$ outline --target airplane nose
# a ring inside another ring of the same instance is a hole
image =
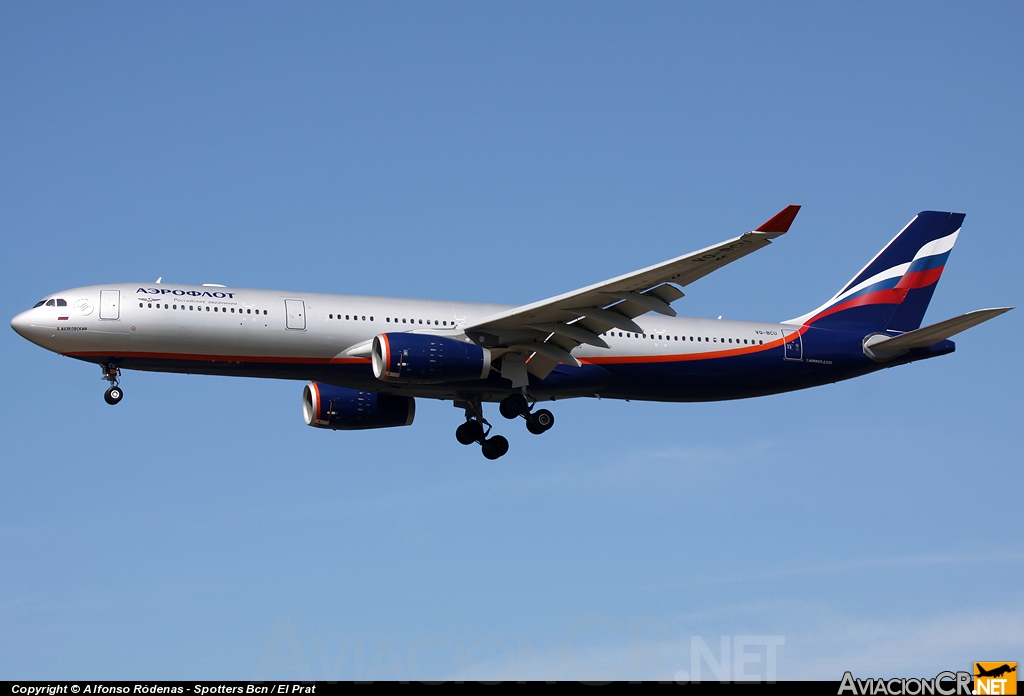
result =
[[[30,324],[28,316],[29,312],[27,311],[19,314],[12,319],[10,323],[13,330],[23,337],[28,338],[28,332]]]

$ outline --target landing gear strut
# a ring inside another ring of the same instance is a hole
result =
[[[456,429],[456,438],[463,446],[479,442],[483,455],[490,460],[496,460],[508,452],[509,446],[508,440],[504,437],[499,435],[488,437],[492,426],[484,419],[481,402],[477,399],[472,401],[456,401],[454,406],[464,408],[466,415],[466,421]]]
[[[103,371],[103,379],[109,382],[111,386],[104,392],[104,399],[108,405],[115,405],[119,403],[123,397],[123,391],[119,386],[120,370],[113,362],[102,367]]]
[[[534,434],[540,434],[550,429],[554,423],[554,416],[549,410],[543,409],[534,412],[525,394],[516,392],[502,400],[499,407],[502,416],[508,419],[512,419],[522,416],[526,421],[528,431]]]

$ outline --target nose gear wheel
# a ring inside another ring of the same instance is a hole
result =
[[[111,363],[102,366],[103,374],[102,378],[110,383],[110,387],[104,392],[104,399],[107,404],[111,405],[115,405],[119,403],[123,397],[123,390],[119,387],[120,369],[115,363]]]

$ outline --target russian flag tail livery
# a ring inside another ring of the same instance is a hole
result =
[[[841,328],[864,327],[874,330],[909,331],[919,328],[939,278],[966,216],[959,213],[925,211],[920,213],[880,252],[830,300],[816,310],[785,323],[813,325],[824,328]]]

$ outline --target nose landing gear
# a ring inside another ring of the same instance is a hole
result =
[[[499,407],[502,416],[508,419],[512,419],[522,416],[526,421],[528,431],[534,434],[542,434],[554,426],[554,416],[548,409],[541,409],[534,412],[524,393],[515,392],[502,400]]]
[[[123,397],[123,391],[119,386],[120,370],[113,362],[103,367],[103,379],[109,382],[111,386],[104,392],[104,399],[108,405],[115,405],[119,403]]]
[[[488,437],[492,427],[483,416],[482,406],[479,400],[471,401],[456,401],[454,406],[465,408],[466,421],[456,429],[456,438],[462,445],[480,444],[483,455],[490,460],[495,460],[506,454],[509,449],[509,443],[505,437],[498,435]]]

